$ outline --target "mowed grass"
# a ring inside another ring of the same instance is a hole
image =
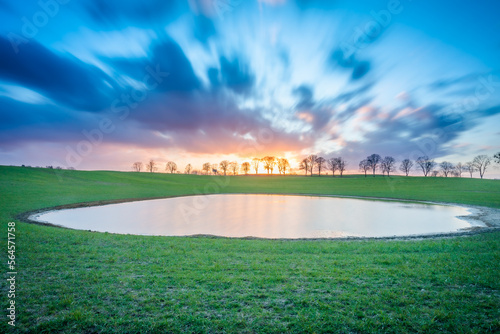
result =
[[[210,192],[231,193],[295,193],[382,197],[470,204],[500,208],[500,181],[493,180],[398,177],[392,178],[355,176],[343,178],[321,177],[221,177],[134,173],[65,171],[60,179],[52,170],[0,166],[0,218],[4,235],[1,239],[2,263],[6,263],[7,221],[16,221],[17,290],[16,295],[17,325],[14,331],[39,333],[60,332],[76,333],[111,332],[121,333],[168,332],[330,332],[353,333],[449,332],[480,333],[500,331],[500,241],[500,232],[444,239],[401,241],[285,241],[208,238],[143,237],[72,230],[23,223],[16,220],[16,215],[26,211],[66,204],[115,199],[160,197]],[[7,286],[2,284],[2,305],[7,306]],[[4,315],[0,332],[11,330]]]

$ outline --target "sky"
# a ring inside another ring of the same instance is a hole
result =
[[[27,1],[0,0],[0,165],[60,166],[65,168],[131,171],[132,162],[156,160],[162,171],[167,161],[176,161],[181,170],[189,163],[199,170],[204,162],[217,163],[225,159],[241,162],[268,155],[288,158],[294,167],[308,154],[317,154],[326,158],[342,156],[349,162],[348,169],[356,170],[360,160],[373,153],[393,156],[399,161],[426,155],[438,161],[465,162],[480,154],[492,155],[500,150],[500,1],[426,1],[420,0],[358,1],[282,0],[89,0],[85,1],[55,0]]]

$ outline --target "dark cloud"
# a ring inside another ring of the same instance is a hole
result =
[[[201,84],[192,67],[191,63],[184,53],[180,46],[172,39],[167,37],[157,40],[151,47],[148,58],[135,59],[119,58],[107,58],[103,60],[113,66],[117,72],[124,74],[138,81],[143,81],[146,75],[150,75],[151,72],[161,72],[161,83],[157,86],[156,90],[166,92],[192,91],[200,88]]]
[[[291,93],[298,97],[298,102],[295,107],[297,117],[302,119],[306,115],[305,121],[313,126],[314,133],[313,137],[319,134],[319,130],[324,129],[328,124],[332,118],[333,115],[331,107],[327,104],[321,102],[315,101],[314,96],[313,87],[306,85],[301,85],[293,90]]]
[[[365,98],[361,99],[351,102],[346,109],[341,112],[334,114],[334,118],[337,122],[341,123],[345,122],[354,116],[357,110],[365,106],[368,106],[373,99],[370,97],[363,97]]]
[[[329,65],[334,68],[339,66],[347,70],[352,70],[351,75],[351,79],[354,81],[358,80],[364,77],[371,69],[371,65],[369,61],[365,60],[357,60],[355,53],[349,54],[345,52],[340,48],[335,48],[332,52],[329,58]]]
[[[54,53],[35,41],[20,46],[20,52],[16,54],[9,40],[0,35],[0,79],[7,82],[11,82],[34,90],[56,101],[79,110],[97,111],[110,106],[110,97],[115,94],[116,86],[113,80],[100,70],[75,58]]]
[[[220,84],[219,70],[216,68],[215,68],[212,67],[207,70],[207,75],[211,84],[212,87],[217,88]]]
[[[499,114],[500,114],[500,105],[497,105],[489,108],[478,110],[477,112],[480,118],[481,117],[486,117],[493,116]]]
[[[152,51],[151,61],[154,66],[158,66],[163,71],[169,73],[169,77],[158,87],[165,91],[187,91],[199,88],[200,83],[194,72],[190,62],[178,44],[172,40],[167,40],[155,46]]]
[[[486,79],[491,75],[496,76],[500,75],[500,70],[497,69],[486,72],[477,72],[459,76],[442,79],[437,80],[427,85],[427,88],[432,91],[439,90],[443,90],[451,88],[458,86],[464,87],[465,86],[470,87],[470,89],[476,89],[477,85],[481,84],[480,80],[481,78]]]
[[[335,103],[344,103],[363,96],[373,87],[375,83],[374,82],[370,82],[357,88],[340,94],[333,99],[334,104]]]
[[[241,94],[245,94],[250,93],[254,86],[255,79],[254,75],[250,71],[249,66],[244,62],[238,58],[234,58],[233,60],[230,60],[225,57],[220,57],[220,83],[236,93]]]
[[[307,85],[301,85],[293,90],[292,93],[299,98],[299,102],[297,103],[296,108],[298,110],[306,110],[311,108],[314,106],[314,102],[313,95],[314,95],[312,87],[311,87]]]
[[[208,41],[213,37],[216,36],[216,29],[212,20],[204,15],[199,15],[194,17],[194,37],[200,41],[203,44],[207,45]]]
[[[367,61],[360,61],[362,62],[357,62],[353,69],[352,76],[351,76],[353,80],[357,80],[363,77],[369,72],[370,68],[370,63]]]
[[[454,86],[458,84],[469,84],[477,80],[480,74],[476,73],[472,74],[469,74],[462,76],[452,78],[442,79],[437,80],[429,84],[428,87],[431,90],[442,89],[446,89],[452,86]]]
[[[81,131],[86,127],[91,129],[95,127],[97,123],[92,121],[97,114],[92,114],[73,111],[50,104],[45,105],[29,104],[3,97],[0,97],[0,141],[3,146],[11,146],[30,141],[61,142],[77,139],[82,139]]]

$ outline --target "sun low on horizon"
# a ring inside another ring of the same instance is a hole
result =
[[[204,163],[217,164],[224,160],[241,163],[268,156],[288,159],[292,172],[299,172],[299,164],[306,156],[343,157],[348,163],[347,172],[358,172],[358,162],[373,153],[395,157],[397,161],[427,156],[437,161],[468,162],[478,155],[492,156],[500,150],[500,4],[495,1],[459,2],[447,0],[436,3],[406,0],[372,1],[258,0],[84,1],[50,0],[30,3],[0,0],[0,165],[56,166],[86,170],[115,170],[130,171],[134,162],[156,161],[164,173],[167,161],[175,161],[182,171],[187,164],[200,171]],[[259,173],[267,173],[261,165]]]

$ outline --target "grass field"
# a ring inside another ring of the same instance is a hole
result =
[[[16,284],[16,329],[10,328],[4,315],[0,326],[0,332],[10,331],[39,333],[60,332],[88,333],[99,332],[133,333],[156,332],[325,332],[359,333],[444,332],[483,333],[500,331],[500,232],[456,238],[402,241],[285,241],[200,238],[147,237],[87,232],[23,223],[15,219],[22,212],[67,204],[118,199],[160,197],[203,193],[207,191],[225,193],[301,193],[382,197],[469,204],[500,208],[500,181],[461,178],[375,177],[352,176],[343,178],[321,177],[218,177],[137,173],[68,171],[58,177],[52,170],[0,166],[0,219],[4,237],[1,238],[2,262],[7,273],[7,222],[16,220],[16,262],[18,274]],[[7,284],[2,284],[2,306],[7,315]]]

